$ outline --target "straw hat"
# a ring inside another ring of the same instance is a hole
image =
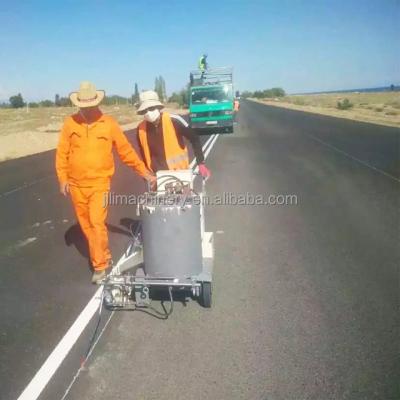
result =
[[[88,81],[84,81],[80,83],[79,91],[70,93],[70,98],[71,102],[76,106],[80,108],[93,107],[99,105],[103,99],[105,95],[105,90],[97,90],[94,84]]]
[[[143,112],[148,108],[157,106],[163,109],[164,105],[160,102],[158,94],[154,91],[148,90],[150,91],[144,91],[140,93],[139,98],[139,107],[137,111],[138,113],[142,113]]]

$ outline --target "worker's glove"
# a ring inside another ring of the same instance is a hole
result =
[[[202,164],[199,164],[199,170],[200,174],[204,179],[212,177],[211,176],[211,172],[206,166],[203,162]]]

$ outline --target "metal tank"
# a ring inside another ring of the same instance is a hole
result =
[[[182,279],[195,276],[202,272],[202,258],[199,196],[192,194],[188,196],[159,196],[149,197],[145,203],[140,206],[140,212],[142,224],[144,267],[147,276],[154,277],[173,277]]]

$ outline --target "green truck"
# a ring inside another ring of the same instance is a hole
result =
[[[189,99],[189,114],[190,126],[200,134],[221,133],[232,133],[234,122],[234,94],[232,78],[232,68],[218,68],[216,69],[201,71],[192,71],[190,74]]]

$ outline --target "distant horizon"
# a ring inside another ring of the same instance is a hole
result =
[[[400,82],[387,85],[379,86],[380,85],[375,86],[362,88],[340,89],[331,90],[323,91],[310,91],[290,93],[285,91],[286,95],[304,95],[323,94],[342,93],[367,92],[371,92],[390,91],[391,85],[395,86],[394,87],[394,91],[400,91]],[[23,98],[24,102],[33,103],[37,103],[49,100],[54,102],[56,94],[58,94],[62,97],[68,97],[69,93],[65,95],[58,93],[55,93],[53,98],[29,99],[24,97],[23,92],[21,94]],[[126,96],[116,93],[109,94],[105,93],[107,97],[118,96],[128,99],[132,96]],[[0,99],[0,104],[9,104],[9,99]],[[279,87],[276,86],[261,88],[254,90],[249,91],[253,92],[257,90],[263,90],[270,89],[273,87]],[[249,90],[244,90],[239,92],[241,93],[245,92]],[[171,97],[172,92],[167,95]],[[11,96],[19,95],[16,93]]]
[[[393,85],[394,86],[394,90],[392,91],[396,91],[400,90],[400,83],[395,83],[387,85],[361,88],[342,89],[338,89],[326,91],[312,91],[300,92],[292,93],[288,93],[286,94],[291,95],[324,94],[335,93],[354,92],[364,92],[368,91],[375,92],[391,90],[391,86]]]

